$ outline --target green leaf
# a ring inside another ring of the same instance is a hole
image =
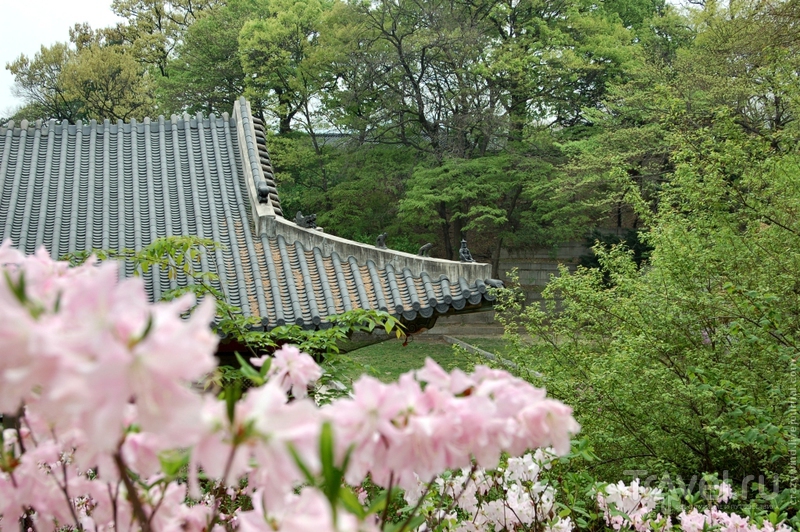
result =
[[[8,271],[3,271],[7,283],[12,292],[17,299],[20,303],[25,304],[27,300],[26,293],[25,281],[25,277],[24,272],[20,272],[19,278],[16,284],[11,278]]]
[[[408,520],[401,523],[388,523],[385,528],[385,532],[404,532],[407,530],[414,530],[418,527],[425,522],[426,518],[421,515],[417,515]]]
[[[300,456],[295,447],[291,442],[287,443],[287,447],[294,460],[296,464],[303,474],[305,478],[307,483],[312,486],[316,485],[316,481],[313,474],[311,472]]]
[[[351,488],[344,485],[340,487],[339,494],[339,499],[344,507],[351,513],[355,515],[360,519],[363,519],[367,515],[357,497]]]
[[[263,378],[266,378],[266,374],[267,374],[270,368],[273,361],[273,358],[269,357],[267,357],[264,361],[259,371],[259,375]]]
[[[342,476],[342,472],[334,465],[334,447],[332,425],[327,421],[322,427],[319,444],[320,456],[324,486],[324,491],[332,506],[335,507],[337,502]]]
[[[391,492],[391,497],[388,491],[384,489],[380,493],[372,502],[367,511],[366,510],[367,515],[375,514],[383,512],[384,509],[393,496],[400,492],[398,488],[393,488]]]
[[[241,395],[241,390],[240,383],[237,381],[226,387],[224,391],[224,396],[226,404],[226,410],[229,422],[232,426],[235,421],[235,406]]]
[[[255,370],[238,352],[234,352],[235,356],[240,365],[240,370],[243,375],[258,385],[263,384],[264,380],[260,373]]]
[[[159,459],[162,471],[169,477],[174,477],[179,475],[183,467],[187,465],[189,461],[189,453],[181,450],[170,450],[159,453]]]

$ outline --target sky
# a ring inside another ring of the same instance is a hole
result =
[[[13,96],[11,91],[14,81],[13,76],[4,68],[7,63],[12,62],[22,54],[32,57],[44,45],[48,46],[60,41],[68,41],[70,28],[76,23],[87,22],[94,28],[109,26],[120,20],[111,10],[111,0],[0,0],[0,25],[4,28],[0,32],[0,117],[8,116],[23,103]]]

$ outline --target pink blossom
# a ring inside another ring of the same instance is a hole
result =
[[[569,436],[579,429],[568,407],[556,401],[544,398],[546,393],[502,371],[478,367],[472,376],[456,371],[448,375],[433,360],[428,360],[422,370],[402,376],[396,384],[383,384],[369,377],[362,377],[354,383],[352,398],[341,399],[325,408],[325,414],[334,424],[340,452],[352,445],[354,450],[347,481],[355,482],[369,473],[378,485],[387,486],[390,476],[403,488],[412,488],[417,482],[416,478],[428,479],[444,469],[469,466],[473,456],[481,466],[494,467],[503,451],[519,454],[529,447],[553,445],[561,455],[569,450]],[[424,390],[418,381],[426,378]]]
[[[141,279],[118,280],[118,266],[112,262],[97,265],[90,261],[79,267],[69,269],[67,263],[52,261],[44,251],[27,257],[4,248],[1,256],[18,263],[5,263],[3,268],[13,282],[24,277],[27,301],[23,305],[12,292],[8,282],[0,282],[0,348],[15,355],[0,359],[0,410],[13,411],[24,401],[46,419],[52,431],[81,431],[86,447],[75,457],[88,466],[98,453],[111,452],[122,440],[124,412],[132,400],[137,404],[138,422],[143,429],[170,438],[172,446],[192,444],[200,397],[188,388],[189,383],[200,378],[215,366],[213,354],[217,339],[208,326],[214,314],[213,302],[205,301],[188,321],[180,316],[193,302],[191,296],[168,303],[149,304]]]
[[[355,532],[361,529],[370,528],[366,523],[359,523],[352,514],[342,512],[338,513],[338,523],[334,524],[332,511],[329,502],[319,490],[305,487],[296,495],[292,493],[287,494],[279,504],[266,504],[262,492],[256,492],[253,496],[253,510],[248,512],[242,512],[240,516],[240,532]],[[372,531],[377,530],[372,526]]]
[[[294,346],[285,345],[273,354],[274,359],[267,374],[273,380],[277,381],[284,390],[291,393],[295,398],[302,398],[307,396],[309,384],[313,383],[321,377],[322,371],[310,355],[301,352]]]
[[[709,519],[707,523],[707,516],[701,513],[696,509],[693,509],[688,513],[682,511],[678,517],[683,532],[703,532],[707,526],[711,526],[712,524]]]
[[[288,403],[286,395],[276,382],[271,381],[264,386],[251,390],[235,407],[233,424],[229,421],[222,402],[208,399],[204,407],[203,426],[203,435],[193,450],[190,477],[193,495],[197,495],[195,476],[198,467],[202,467],[208,476],[217,479],[228,485],[246,473],[249,477],[249,485],[253,488],[262,488],[262,495],[273,499],[283,497],[302,477],[289,450],[289,445],[293,446],[307,465],[313,469],[319,468],[317,454],[320,425],[319,411],[309,399],[298,400]],[[251,468],[251,464],[259,467]]]
[[[715,486],[716,490],[716,501],[726,503],[734,497],[734,494],[731,485],[725,482],[721,482],[719,485]]]
[[[158,455],[159,452],[171,447],[157,436],[151,433],[133,433],[127,435],[121,447],[122,456],[127,466],[145,479],[157,474],[160,470],[161,465]]]
[[[371,471],[383,481],[388,482],[389,471],[387,465],[389,444],[399,437],[397,427],[392,423],[400,411],[404,402],[395,389],[369,376],[361,376],[353,385],[353,397],[337,401],[325,407],[323,411],[335,428],[336,443],[340,450],[340,457],[350,445],[354,446],[352,454],[353,459],[347,473],[347,481],[355,485]]]

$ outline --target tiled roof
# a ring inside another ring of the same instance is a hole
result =
[[[29,254],[44,245],[55,259],[69,252],[97,249],[141,249],[162,236],[192,235],[220,242],[223,246],[202,256],[200,268],[219,274],[218,288],[247,315],[260,317],[265,328],[294,323],[309,328],[326,327],[328,316],[356,308],[385,310],[407,321],[482,306],[492,299],[484,283],[491,267],[426,258],[352,242],[312,229],[303,229],[283,217],[262,123],[251,115],[246,100],[239,101],[232,116],[174,116],[151,121],[67,123],[45,122],[9,124],[0,128],[0,236]],[[155,269],[144,276],[152,299],[189,281],[185,278],[169,279],[165,272]],[[130,263],[124,274],[133,275]]]

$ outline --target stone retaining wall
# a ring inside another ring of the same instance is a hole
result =
[[[554,250],[540,251],[502,251],[499,268],[502,280],[508,284],[508,274],[516,268],[520,283],[526,294],[526,304],[542,302],[541,292],[552,276],[558,274],[559,265],[564,265],[573,272],[580,261],[580,257],[589,253],[589,248],[582,242],[571,242],[563,245]],[[441,317],[437,320],[435,327],[427,334],[434,335],[478,336],[493,336],[502,334],[502,327],[494,321],[494,310],[476,313]]]

